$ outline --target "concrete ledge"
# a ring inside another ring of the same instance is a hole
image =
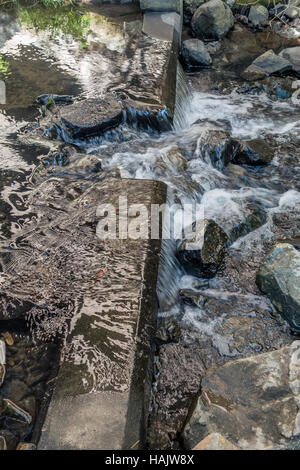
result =
[[[54,393],[49,408],[38,449],[128,449],[139,440],[139,449],[144,446],[149,407],[152,375],[152,337],[156,304],[156,284],[159,260],[160,240],[108,240],[100,243],[95,234],[95,244],[99,244],[99,258],[104,269],[95,280],[77,308],[71,324],[71,332],[68,338]],[[166,199],[166,186],[156,181],[126,180],[109,178],[94,185],[84,193],[84,203],[90,210],[94,206],[96,212],[97,205],[109,203],[118,206],[119,196],[127,196],[129,204],[145,204],[150,215],[150,204],[163,204]]]

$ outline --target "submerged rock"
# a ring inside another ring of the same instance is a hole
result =
[[[243,141],[240,146],[237,152],[236,152],[232,161],[233,163],[250,165],[255,166],[265,165],[271,162],[274,157],[274,150],[267,144],[263,140],[259,139],[254,139],[250,141]]]
[[[269,50],[254,60],[252,63],[242,74],[245,79],[250,80],[262,79],[269,75],[276,74],[280,74],[287,71],[292,70],[292,66],[290,62],[285,58],[275,54],[273,50]]]
[[[257,275],[257,282],[262,291],[267,294],[270,299],[280,314],[289,324],[295,332],[300,333],[300,253],[292,245],[281,243],[283,244],[277,244],[262,264]]]
[[[230,8],[221,0],[209,0],[208,2],[200,6],[196,11],[192,19],[192,28],[193,32],[197,38],[217,40],[226,35],[229,30],[234,26],[234,18]]]
[[[255,26],[257,26],[269,19],[268,18],[269,16],[268,10],[265,6],[261,5],[252,5],[249,12],[248,18],[251,23]]]
[[[279,55],[280,56],[287,60],[291,63],[292,67],[295,72],[300,73],[300,46],[298,47],[293,47],[282,50]]]
[[[218,433],[212,433],[205,438],[195,446],[192,450],[222,450],[220,451],[229,450],[237,450],[239,449],[221,435]]]
[[[195,275],[202,276],[213,277],[216,273],[223,259],[228,238],[225,232],[212,220],[205,220],[199,224],[199,229],[193,239],[183,241],[179,248],[177,255],[179,260],[186,270],[186,271]]]
[[[205,44],[201,40],[197,39],[190,39],[183,42],[182,51],[182,55],[187,65],[204,65],[209,66],[212,62],[211,57],[207,50]]]
[[[66,136],[72,139],[79,139],[101,135],[107,130],[116,127],[123,122],[123,113],[121,105],[113,98],[106,98],[105,100],[89,99],[64,107],[59,110],[59,116],[56,125],[60,131],[66,134]]]
[[[189,422],[185,428],[183,435],[185,447],[191,449],[202,439],[212,433],[218,432],[235,445],[244,450],[264,450],[271,449],[279,445],[287,446],[295,437],[299,437],[299,410],[300,390],[299,385],[300,363],[300,341],[295,341],[294,343],[279,350],[230,362],[211,373],[201,383],[201,395],[198,400],[194,411]]]
[[[229,163],[233,160],[237,151],[239,147],[239,142],[231,138],[230,134],[224,131],[211,130],[204,133],[199,140],[199,151],[200,155],[206,163],[210,163],[219,170],[221,170]]]

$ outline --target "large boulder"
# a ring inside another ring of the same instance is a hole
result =
[[[261,5],[252,5],[249,12],[248,18],[251,23],[255,26],[257,26],[269,19],[268,18],[269,16],[268,10],[265,6]]]
[[[212,220],[203,220],[197,228],[197,232],[192,240],[184,240],[180,245],[177,256],[187,272],[195,275],[202,276],[213,277],[216,273],[223,259],[228,238],[225,232]]]
[[[258,284],[262,291],[267,294],[270,299],[283,318],[287,321],[293,330],[300,333],[300,253],[292,245],[281,243],[276,245],[260,267],[257,277]]]
[[[292,67],[295,72],[300,73],[300,46],[298,47],[293,47],[282,50],[279,55],[280,56],[287,60],[291,63]]]
[[[229,30],[234,26],[234,18],[231,9],[221,0],[211,0],[200,6],[196,11],[192,19],[192,30],[196,37],[202,39],[219,39],[226,35]]]
[[[212,433],[220,433],[233,444],[244,450],[264,450],[278,448],[288,448],[295,445],[295,439],[298,439],[298,447],[300,447],[299,439],[300,427],[300,384],[299,380],[300,368],[300,341],[295,342],[279,350],[230,362],[210,374],[202,381],[201,393],[191,418],[184,431],[183,435],[185,447],[191,449],[202,439]]]
[[[192,65],[196,66],[199,65],[203,65],[207,66],[211,64],[212,60],[210,55],[206,48],[205,44],[201,40],[197,39],[190,39],[183,42],[182,51],[182,55],[187,65]]]
[[[250,80],[262,79],[270,75],[276,74],[280,74],[287,71],[292,70],[292,64],[288,60],[281,56],[275,54],[273,50],[269,50],[254,60],[252,63],[242,74],[245,79]]]

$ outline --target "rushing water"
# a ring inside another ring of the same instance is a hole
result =
[[[173,131],[162,133],[147,132],[126,124],[114,134],[85,142],[75,142],[76,150],[98,157],[102,167],[101,178],[118,170],[122,178],[131,178],[159,180],[168,184],[168,204],[200,203],[204,209],[205,218],[215,219],[229,235],[233,225],[244,221],[249,214],[249,203],[255,204],[264,215],[264,224],[249,234],[245,234],[233,242],[229,250],[239,250],[245,254],[261,244],[263,239],[272,238],[271,215],[286,213],[300,207],[300,155],[299,151],[300,129],[300,106],[289,99],[275,100],[263,91],[256,95],[240,94],[241,81],[235,76],[230,76],[230,89],[225,95],[213,87],[203,92],[207,70],[190,73],[186,81],[183,71],[179,68],[177,86],[177,107]],[[140,13],[129,12],[121,18],[108,19],[95,13],[82,15],[69,11],[64,22],[56,14],[54,22],[39,23],[38,15],[29,14],[22,10],[19,14],[2,18],[1,56],[7,65],[7,102],[0,113],[0,192],[0,236],[2,252],[7,253],[17,248],[17,236],[25,221],[38,219],[46,204],[48,210],[59,215],[72,197],[71,193],[59,204],[39,198],[43,192],[32,177],[38,164],[49,152],[61,154],[61,143],[44,138],[37,139],[24,132],[25,128],[34,128],[41,111],[34,99],[42,93],[69,94],[80,100],[91,97],[101,97],[107,91],[121,91],[133,84],[135,79],[130,68],[131,61],[141,57],[135,39],[141,28]],[[233,281],[229,283],[220,276],[212,280],[200,280],[186,274],[176,258],[177,241],[163,241],[158,289],[159,319],[174,318],[197,331],[205,332],[209,338],[213,336],[220,354],[234,355],[224,337],[212,334],[214,325],[204,325],[199,309],[189,305],[182,308],[179,298],[182,288],[200,292],[205,288],[207,294],[228,300],[228,289],[239,290]],[[16,344],[21,343],[20,354],[15,347],[16,360],[11,358],[11,368],[22,363],[27,341],[29,350],[34,350],[31,337],[33,333],[37,357],[44,350],[37,340],[51,340],[64,331],[64,321],[71,316],[75,307],[72,298],[75,287],[80,289],[81,279],[73,286],[61,285],[54,298],[55,286],[48,285],[48,272],[37,273],[41,297],[53,303],[52,322],[30,316],[32,332],[14,332]],[[230,165],[221,170],[214,168],[201,152],[201,145],[210,130],[224,130],[239,140],[262,139],[276,153],[273,161],[265,167],[254,167]],[[41,380],[43,384],[55,373],[46,368]],[[245,294],[245,302],[264,302],[261,298],[252,297]],[[20,375],[29,386],[36,383],[30,375],[24,379],[24,370]],[[227,79],[228,71],[218,70],[215,77]],[[89,179],[78,174],[79,184],[89,185]],[[24,295],[34,287],[33,281],[24,286]],[[35,239],[35,247],[39,249],[43,241]],[[37,392],[38,400],[45,391],[43,387]],[[27,437],[33,430],[26,430],[21,437]],[[32,365],[34,375],[42,372]],[[64,171],[53,176],[64,177]],[[251,58],[255,53],[252,48],[249,54]],[[264,47],[260,44],[257,50],[262,51]],[[57,265],[65,264],[62,258]],[[292,242],[297,246],[297,240],[292,238]],[[26,246],[21,254],[26,255]]]

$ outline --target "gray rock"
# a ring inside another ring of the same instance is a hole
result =
[[[255,26],[257,26],[262,23],[268,20],[269,15],[268,10],[265,6],[261,5],[252,5],[248,16],[249,21]]]
[[[195,275],[211,277],[214,276],[223,259],[228,238],[225,232],[212,220],[204,220],[197,228],[197,232],[193,239],[183,241],[178,250],[178,258],[187,271]]]
[[[252,64],[246,69],[242,75],[248,80],[253,80],[265,78],[267,76],[284,72],[292,69],[292,65],[288,60],[283,57],[276,55],[273,50],[269,50],[254,60]]]
[[[280,56],[287,60],[291,63],[293,70],[299,73],[300,73],[300,46],[298,47],[293,47],[282,50],[279,55]]]
[[[211,65],[212,61],[211,57],[207,50],[205,44],[201,40],[197,39],[190,39],[183,42],[182,50],[182,54],[185,60],[188,65]]]
[[[239,147],[239,142],[231,138],[229,133],[223,131],[211,130],[204,133],[199,143],[199,148],[200,156],[206,163],[210,163],[219,170],[221,170],[229,163],[234,159],[235,154]]]
[[[241,142],[241,144],[232,161],[233,163],[240,164],[244,164],[248,165],[255,166],[265,165],[271,162],[274,157],[274,150],[267,144],[263,140],[259,139],[252,139],[254,140]]]
[[[221,0],[211,0],[204,4],[197,9],[192,19],[192,30],[197,38],[212,39],[219,39],[226,35],[229,30],[234,26],[234,18],[230,8]]]
[[[300,333],[300,253],[291,245],[282,243],[276,245],[260,267],[257,277],[258,284],[262,291],[266,293],[282,317],[286,320],[294,331]]]
[[[191,449],[202,439],[211,433],[218,432],[235,445],[244,450],[265,450],[280,446],[286,446],[299,436],[300,428],[299,418],[300,414],[300,388],[299,384],[300,364],[300,341],[295,341],[294,343],[279,350],[230,362],[210,374],[202,381],[201,394],[191,418],[183,433],[185,447]]]

